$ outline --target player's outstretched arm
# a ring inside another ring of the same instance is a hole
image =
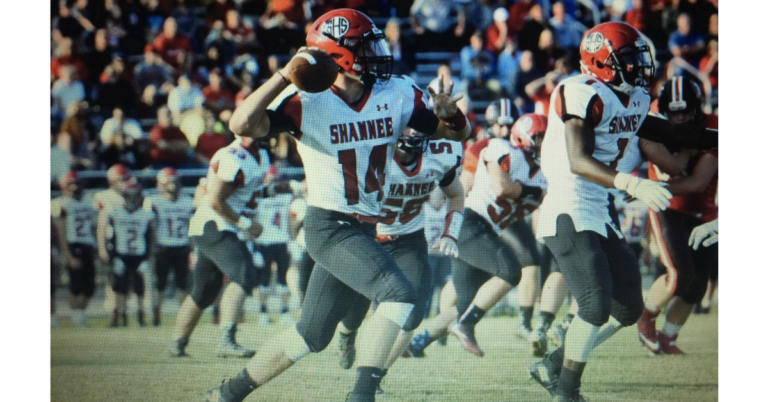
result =
[[[255,138],[264,137],[269,133],[270,123],[266,112],[269,105],[287,86],[291,84],[289,74],[293,59],[252,93],[236,108],[230,120],[229,125],[230,130],[234,133],[243,136]]]
[[[209,198],[210,206],[214,211],[226,220],[234,225],[254,238],[258,237],[263,229],[261,225],[251,218],[241,215],[234,211],[227,200],[236,191],[237,187],[236,182],[226,182],[216,175],[212,175],[207,181],[208,191],[213,195]]]
[[[673,177],[680,175],[684,171],[688,164],[691,154],[687,151],[680,152],[676,154],[672,154],[663,144],[640,138],[639,145],[644,156],[651,162],[658,167],[665,173]]]
[[[109,254],[107,248],[107,241],[108,243],[107,235],[108,215],[107,211],[103,210],[102,211],[99,216],[99,220],[97,228],[97,235],[98,251],[99,257],[103,262],[108,262],[109,258]]]
[[[463,222],[464,197],[464,190],[460,180],[455,179],[448,185],[440,188],[447,198],[448,206],[448,210],[446,218],[446,226],[442,236],[435,244],[433,248],[441,252],[445,255],[457,258],[459,254],[458,246],[457,242],[461,226]]]
[[[669,121],[659,117],[648,115],[641,126],[637,135],[641,138],[673,146],[684,148],[691,148],[704,150],[711,149],[716,149],[718,146],[718,130],[706,128],[685,124],[674,124]]]
[[[471,132],[471,127],[466,117],[457,106],[457,101],[461,99],[464,95],[458,95],[452,98],[451,96],[454,84],[450,81],[447,88],[444,89],[442,75],[438,80],[438,90],[437,94],[431,87],[427,88],[433,100],[434,105],[433,110],[434,114],[440,121],[436,131],[432,138],[439,139],[446,139],[456,141],[463,141],[467,139]]]
[[[718,158],[710,153],[706,153],[699,158],[694,167],[691,175],[674,180],[669,182],[669,189],[672,194],[682,196],[699,194],[705,191],[705,190],[718,170]]]
[[[486,167],[487,165],[491,188],[495,197],[500,197],[512,199],[518,198],[523,190],[522,185],[510,179],[508,175],[504,172],[497,161],[488,161]]]

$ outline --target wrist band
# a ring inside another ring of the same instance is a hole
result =
[[[282,78],[282,80],[288,85],[292,84],[291,83],[286,77],[281,74],[279,70],[275,72]]]
[[[245,216],[240,216],[236,225],[239,229],[243,230],[247,230],[252,226],[253,222],[253,220]]]
[[[533,198],[537,200],[541,197],[543,190],[539,187],[523,185],[521,185],[522,189],[521,194],[517,197],[521,199],[529,196],[533,196]]]
[[[463,214],[459,211],[451,211],[446,217],[446,221],[444,231],[441,237],[446,237],[450,238],[458,243],[458,239],[461,227],[463,223],[464,218]]]
[[[454,131],[458,131],[462,130],[466,127],[467,121],[466,123],[466,118],[461,110],[457,108],[457,110],[454,115],[444,119],[440,119],[450,130]]]

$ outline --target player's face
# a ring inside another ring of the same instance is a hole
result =
[[[693,121],[694,114],[691,110],[687,112],[674,112],[668,113],[668,118],[672,123],[677,124],[682,124],[689,123]]]
[[[126,196],[125,201],[125,205],[128,210],[132,212],[140,208],[143,200],[141,194],[132,194],[134,195],[130,195]]]
[[[512,124],[507,125],[503,125],[496,123],[492,126],[492,131],[493,135],[497,138],[508,139],[510,136],[512,125]]]

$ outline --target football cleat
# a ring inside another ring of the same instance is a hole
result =
[[[663,333],[658,333],[658,342],[660,346],[660,351],[665,354],[674,355],[682,355],[685,353],[676,346],[676,342],[678,334],[672,337],[667,336]]]
[[[560,371],[561,367],[555,365],[550,358],[551,352],[545,354],[543,359],[533,363],[527,367],[532,380],[534,380],[547,390],[550,394],[554,396],[559,382]]]
[[[173,342],[167,351],[168,356],[173,357],[186,357],[190,356],[186,353],[185,349],[188,343],[188,339],[180,338]]]
[[[245,398],[228,398],[224,396],[221,390],[227,380],[223,381],[222,380],[222,384],[216,387],[210,389],[206,391],[204,395],[205,397],[204,402],[242,402]]]
[[[549,328],[546,334],[548,339],[552,344],[555,348],[559,348],[564,344],[567,328],[561,324],[557,324]]]
[[[338,349],[338,362],[342,369],[347,370],[353,366],[356,356],[356,352],[355,343],[357,332],[355,331],[345,336],[346,335],[339,333]]]
[[[464,349],[477,356],[482,357],[484,356],[484,352],[480,348],[475,338],[474,329],[473,327],[465,326],[455,321],[450,324],[448,328],[448,332],[456,337],[460,342]]]
[[[529,339],[532,349],[533,356],[538,357],[543,357],[547,350],[547,338],[545,332],[541,327],[531,332]]]
[[[521,323],[516,327],[515,331],[515,335],[519,338],[523,340],[528,341],[529,340],[531,336],[532,330]]]
[[[217,356],[224,358],[230,357],[249,358],[256,354],[255,350],[248,349],[241,346],[229,340],[223,340],[219,347]]]
[[[652,313],[646,308],[637,322],[638,333],[641,344],[650,352],[655,355],[660,353],[660,349],[658,337],[658,333],[656,329],[656,320],[660,312]]]

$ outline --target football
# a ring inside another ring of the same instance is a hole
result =
[[[336,79],[339,68],[333,58],[322,50],[316,49],[310,49],[299,53],[291,60],[290,79],[300,90],[311,93],[318,93],[329,89]]]

